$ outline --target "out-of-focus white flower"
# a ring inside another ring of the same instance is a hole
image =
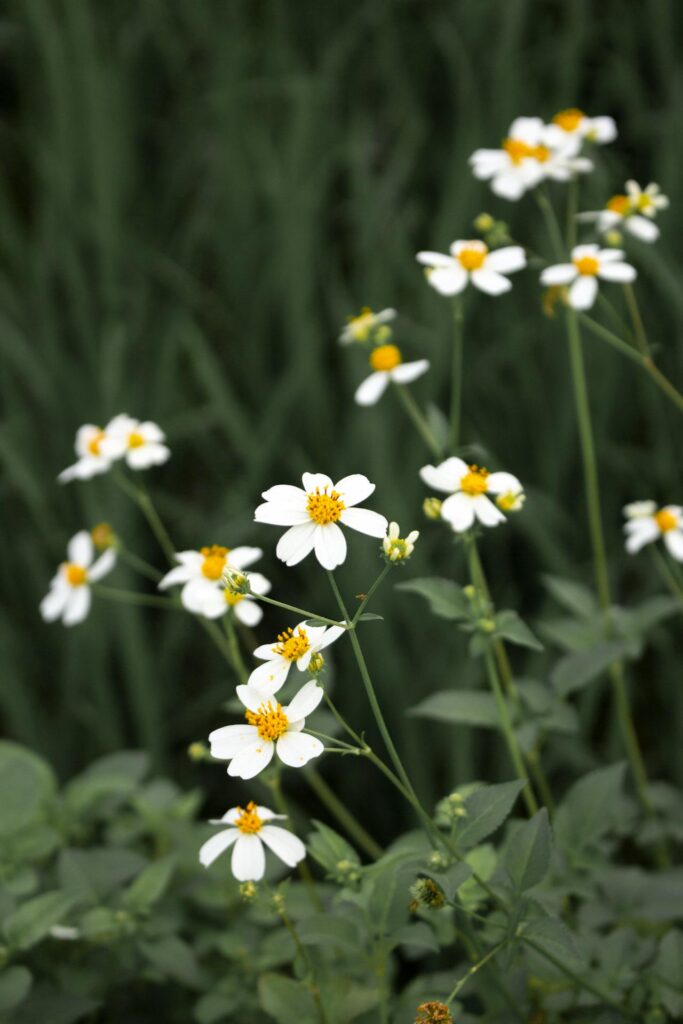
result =
[[[667,208],[669,204],[668,198],[661,193],[658,184],[650,183],[643,191],[635,181],[629,179],[625,186],[627,192],[610,197],[603,210],[580,213],[577,217],[578,221],[595,222],[598,233],[603,235],[616,229],[623,229],[644,242],[653,243],[659,238],[659,229],[654,221],[658,211]]]
[[[308,625],[303,621],[293,628],[289,628],[278,635],[276,643],[260,645],[253,653],[254,657],[264,662],[251,673],[248,680],[249,685],[270,696],[277,692],[285,684],[290,668],[294,663],[300,672],[308,670],[312,657],[336,641],[346,630],[341,626],[333,626],[329,627]]]
[[[420,476],[427,485],[439,491],[448,493],[449,497],[441,505],[441,517],[447,521],[456,532],[463,532],[471,528],[476,521],[487,527],[494,527],[505,520],[505,516],[490,496],[513,494],[521,505],[523,488],[518,478],[507,472],[490,473],[482,467],[468,464],[458,457],[450,457],[437,466],[427,465],[420,470]]]
[[[571,250],[571,263],[553,265],[544,269],[540,277],[541,283],[548,286],[560,286],[569,285],[568,301],[571,306],[578,310],[590,309],[594,304],[598,290],[598,279],[606,281],[628,283],[632,282],[637,277],[635,269],[624,261],[625,252],[615,249],[602,249],[596,244],[578,246]]]
[[[260,548],[244,546],[232,548],[214,545],[195,551],[176,552],[175,558],[180,564],[169,571],[158,584],[161,590],[182,583],[181,600],[187,611],[212,619],[220,617],[232,608],[236,617],[246,625],[256,626],[262,617],[262,610],[249,593],[239,594],[224,585],[223,579],[226,569],[242,570],[259,559],[263,553]],[[250,573],[248,577],[250,591],[256,596],[268,593],[271,588],[270,581],[259,573]]]
[[[70,539],[67,549],[67,561],[61,564],[50,584],[49,591],[40,604],[40,613],[43,619],[49,622],[61,619],[65,626],[72,626],[84,620],[88,615],[91,605],[91,595],[90,584],[98,581],[111,571],[116,561],[116,551],[112,548],[108,548],[94,561],[95,550],[92,538],[89,532],[84,530],[79,532]]]
[[[369,360],[373,373],[363,381],[356,391],[355,400],[359,405],[368,406],[375,404],[380,398],[391,381],[400,385],[410,383],[426,372],[429,368],[429,361],[425,359],[409,362],[403,362],[400,349],[395,344],[384,344],[374,348],[370,353]]]
[[[289,705],[283,706],[253,686],[243,685],[236,688],[237,695],[246,708],[247,725],[233,725],[220,728],[210,733],[211,754],[216,759],[229,761],[228,772],[229,776],[251,779],[268,766],[275,753],[283,763],[290,767],[301,767],[323,752],[324,746],[316,737],[303,733],[306,717],[316,709],[323,697],[323,689],[310,679],[298,692]]]
[[[540,118],[521,117],[513,121],[500,149],[478,149],[470,156],[469,163],[476,178],[489,181],[494,194],[509,200],[519,200],[525,192],[539,184],[545,177],[544,166],[551,156],[551,150],[545,143],[546,126]]]
[[[59,482],[66,483],[76,479],[84,480],[108,471],[112,463],[112,458],[102,452],[102,443],[106,436],[106,429],[90,424],[85,424],[77,430],[74,448],[79,460],[62,471],[57,478]]]
[[[332,570],[345,561],[347,547],[345,537],[338,523],[379,539],[384,536],[387,524],[385,517],[371,510],[354,507],[375,491],[375,486],[364,475],[354,474],[343,478],[335,484],[324,474],[304,473],[302,477],[303,489],[292,485],[277,485],[262,493],[265,502],[256,508],[254,518],[258,522],[291,527],[281,536],[276,549],[277,556],[289,566],[296,565],[313,550],[318,561],[325,569]]]
[[[245,808],[233,807],[220,819],[210,821],[214,825],[225,824],[231,827],[217,833],[204,843],[199,852],[199,858],[202,865],[208,867],[223,853],[232,846],[231,871],[239,882],[260,881],[265,875],[265,857],[264,844],[289,867],[295,867],[306,855],[305,845],[291,831],[269,823],[283,819],[287,816],[277,814],[268,808],[250,801]]]
[[[502,294],[510,290],[512,286],[506,275],[523,269],[527,264],[523,248],[518,246],[507,246],[490,252],[483,240],[454,241],[450,247],[450,255],[429,251],[417,252],[416,260],[429,268],[425,274],[429,284],[442,295],[453,296],[462,292],[470,282],[479,290],[494,296]]]
[[[654,501],[639,501],[625,506],[623,512],[627,519],[623,529],[627,535],[626,548],[628,553],[633,554],[641,550],[641,548],[662,538],[669,553],[675,560],[683,562],[683,507],[675,505],[665,506],[659,509]]]
[[[125,414],[120,414],[109,423],[100,445],[102,453],[111,460],[123,458],[131,469],[138,470],[161,464],[167,461],[171,453],[165,442],[165,434],[158,425],[150,421],[141,422]]]
[[[403,561],[409,558],[412,554],[414,550],[415,544],[419,536],[419,531],[415,530],[411,531],[405,538],[400,538],[400,529],[398,523],[391,521],[386,535],[383,540],[382,545],[383,551],[388,561],[393,562]]]
[[[614,119],[609,116],[588,117],[583,111],[576,108],[569,108],[554,115],[550,125],[546,126],[544,137],[547,145],[556,145],[560,146],[568,139],[575,139],[579,144],[583,140],[600,144],[606,144],[612,142],[617,136],[617,128]]]
[[[382,342],[386,340],[392,331],[386,325],[395,319],[397,311],[391,307],[375,313],[368,307],[363,307],[359,315],[353,317],[349,317],[339,337],[339,341],[343,344],[358,342],[364,343],[370,341]]]

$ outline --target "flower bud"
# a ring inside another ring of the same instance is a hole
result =
[[[496,496],[496,504],[500,510],[506,513],[510,513],[517,512],[521,510],[526,500],[526,496],[524,491],[513,492],[512,490]]]
[[[314,652],[311,656],[308,667],[308,670],[311,675],[316,675],[322,672],[325,663],[323,655],[319,652]]]
[[[187,750],[188,757],[193,761],[198,763],[204,761],[208,761],[212,760],[208,747],[203,742],[197,741],[190,744]]]
[[[415,1019],[415,1024],[453,1024],[453,1018],[447,1005],[441,1002],[432,1001],[421,1004],[417,1007],[417,1015]]]
[[[489,213],[483,212],[476,217],[473,222],[475,229],[481,233],[486,233],[492,230],[495,224],[495,220]]]
[[[386,535],[382,543],[382,548],[385,558],[388,563],[394,563],[407,560],[412,554],[414,550],[415,543],[419,535],[419,531],[412,531],[404,538],[399,538],[399,525],[395,522],[391,522]]]
[[[227,564],[223,570],[221,577],[221,583],[228,592],[234,595],[245,595],[251,593],[251,586],[247,574]]]
[[[111,525],[105,522],[101,522],[93,527],[90,533],[94,545],[97,550],[104,550],[115,545],[117,538]]]
[[[623,239],[622,233],[614,229],[607,232],[604,237],[607,244],[611,247],[618,247],[622,245]]]
[[[252,881],[247,881],[240,884],[240,894],[243,900],[247,902],[253,901],[258,896],[258,886]]]
[[[422,508],[425,516],[429,519],[436,520],[441,517],[441,513],[442,501],[435,497],[428,497],[423,502]]]
[[[443,907],[446,901],[443,889],[434,881],[430,878],[426,877],[421,877],[410,887],[410,892],[416,904],[435,909],[439,909]]]

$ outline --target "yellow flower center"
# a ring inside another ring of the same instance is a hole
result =
[[[393,344],[384,344],[376,348],[371,352],[369,362],[374,371],[389,371],[393,369],[402,362],[402,356],[398,347]]]
[[[654,519],[661,532],[664,533],[676,528],[678,525],[678,519],[676,515],[667,509],[661,509],[654,515]]]
[[[235,606],[241,602],[246,595],[234,593],[228,590],[224,590],[224,595],[226,603],[231,607]]]
[[[594,257],[588,255],[573,261],[578,273],[583,276],[594,276],[598,273],[599,267],[599,261]]]
[[[530,155],[538,161],[542,163],[545,162],[550,158],[551,152],[546,146],[540,145],[539,146],[533,147]]]
[[[227,557],[230,549],[217,545],[213,545],[209,547],[202,547],[199,552],[205,557],[201,567],[201,571],[204,576],[211,580],[217,580],[221,578]]]
[[[580,109],[574,108],[570,108],[559,112],[552,118],[552,122],[557,125],[566,132],[575,132],[586,115]]]
[[[533,148],[523,141],[508,137],[503,140],[502,147],[508,155],[513,164],[518,165],[525,159],[533,155]]]
[[[363,341],[367,340],[369,334],[374,320],[374,312],[368,307],[362,307],[360,315],[348,318],[348,323],[355,339],[359,341]]]
[[[287,732],[289,725],[289,720],[283,712],[281,704],[268,701],[261,704],[255,713],[247,709],[245,716],[249,724],[256,727],[260,738],[269,741],[274,741]]]
[[[75,587],[85,584],[87,577],[87,571],[81,566],[71,563],[67,563],[65,570],[66,577],[69,584]]]
[[[274,652],[287,660],[294,662],[304,655],[310,648],[310,643],[305,629],[297,626],[297,633],[290,627],[278,635],[278,642],[273,648]]]
[[[643,192],[638,197],[635,203],[636,209],[643,212],[651,210],[654,205],[650,196]]]
[[[136,432],[131,432],[128,437],[128,446],[131,448],[135,448],[143,446],[145,443],[145,439],[140,433]]]
[[[623,194],[618,194],[611,197],[606,204],[606,209],[624,216],[629,209],[630,201],[628,196]]]
[[[520,495],[511,491],[500,495],[496,499],[496,503],[499,509],[504,512],[514,511],[520,502]]]
[[[488,254],[488,247],[482,243],[477,246],[469,246],[461,250],[456,257],[463,268],[467,271],[473,271],[481,268]]]
[[[249,801],[245,810],[241,807],[237,808],[239,815],[234,824],[243,834],[255,834],[259,832],[264,823],[257,813],[257,806],[253,801]]]
[[[485,468],[470,464],[468,473],[460,480],[460,490],[468,495],[475,496],[486,493],[488,489],[487,479],[489,474]]]
[[[327,494],[326,490],[322,492],[318,488],[307,495],[307,510],[310,517],[316,524],[325,525],[338,521],[345,508],[344,502],[336,491]]]
[[[93,455],[98,456],[100,453],[100,445],[105,436],[105,432],[99,429],[98,433],[93,436],[87,445],[88,452]]]

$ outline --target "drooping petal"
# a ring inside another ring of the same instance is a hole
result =
[[[361,406],[366,407],[376,404],[385,392],[389,382],[389,374],[384,371],[379,371],[371,374],[363,380],[356,390],[354,395],[354,399],[357,404]]]
[[[228,768],[228,775],[232,777],[238,777],[246,780],[254,777],[268,766],[275,752],[275,744],[271,741],[259,739],[257,743],[239,752],[232,760]]]
[[[87,568],[92,562],[94,555],[94,545],[89,531],[81,530],[70,539],[67,548],[67,554],[69,562],[79,566]]]
[[[459,487],[462,477],[468,473],[469,467],[462,459],[452,456],[437,466],[429,465],[420,468],[420,477],[428,486],[442,492],[452,493]]]
[[[116,551],[112,548],[107,548],[88,570],[88,579],[93,582],[96,582],[104,577],[114,568],[117,558]]]
[[[307,522],[293,526],[280,538],[276,547],[276,555],[290,567],[297,564],[311,552],[315,545],[316,524],[307,516]]]
[[[367,535],[378,538],[382,538],[385,536],[388,524],[386,517],[376,512],[367,509],[354,507],[345,509],[342,513],[340,519],[344,525]]]
[[[330,523],[323,526],[316,526],[314,541],[316,558],[324,569],[333,570],[343,563],[346,557],[347,549],[346,538],[337,523]],[[346,521],[343,517],[349,512],[353,513],[360,510],[352,509],[342,512],[342,522]]]
[[[524,249],[520,246],[505,246],[490,253],[485,261],[486,267],[499,273],[507,274],[523,269],[526,265],[526,258]]]
[[[205,867],[209,866],[236,841],[240,834],[239,830],[235,828],[230,828],[214,835],[203,844],[199,852],[199,859],[201,864]]]
[[[248,724],[238,724],[221,727],[212,731],[208,737],[212,756],[219,760],[229,760],[236,756],[239,752],[255,744],[259,739],[256,727]]]
[[[320,756],[324,750],[324,745],[319,739],[304,733],[291,731],[286,733],[277,741],[276,746],[278,756],[282,762],[290,767],[301,767],[314,758]]]
[[[342,497],[345,505],[349,507],[357,504],[371,495],[375,490],[375,484],[371,483],[367,477],[362,474],[351,474],[339,480],[334,486],[334,490],[338,492]]]
[[[545,268],[541,273],[540,280],[543,285],[550,286],[555,286],[568,284],[578,276],[578,271],[572,262],[564,264],[558,264]]]
[[[486,495],[482,494],[472,498],[472,503],[476,518],[484,525],[488,527],[493,527],[505,521],[505,516],[497,507]]]
[[[54,621],[60,617],[64,609],[70,595],[70,590],[66,583],[60,583],[53,585],[49,592],[42,600],[39,607],[40,614],[44,621],[49,622]]]
[[[598,283],[596,277],[583,275],[579,275],[570,287],[569,294],[569,303],[574,309],[581,310],[589,309],[593,306],[598,290]]]
[[[635,268],[628,264],[621,262],[609,262],[601,265],[598,275],[601,279],[612,282],[629,283],[635,280],[637,275]]]
[[[257,834],[240,834],[234,845],[231,863],[231,870],[236,880],[241,882],[261,880],[265,873],[265,855],[262,842]]]
[[[430,366],[429,360],[424,359],[400,364],[390,372],[390,377],[395,383],[402,384],[410,383],[426,373]]]
[[[266,825],[260,829],[259,836],[266,845],[289,867],[293,867],[306,857],[306,848],[302,841],[291,832],[278,826]]]
[[[487,294],[495,296],[499,295],[511,290],[512,286],[511,282],[505,277],[487,267],[483,267],[480,269],[473,271],[471,275],[472,283],[481,291]]]
[[[297,693],[289,705],[283,708],[283,712],[292,723],[304,719],[314,711],[320,703],[323,697],[323,690],[314,680],[310,680]]]
[[[523,196],[527,189],[527,183],[517,167],[506,167],[492,179],[491,188],[494,193],[500,197],[512,201],[517,201]]]
[[[463,532],[471,527],[474,521],[474,509],[471,497],[460,492],[448,497],[443,503],[441,509],[441,515],[443,519],[449,522],[453,529],[457,532]]]
[[[65,626],[72,626],[78,624],[86,618],[90,610],[91,602],[91,593],[90,588],[86,585],[81,585],[72,589],[67,598],[63,615],[62,620]]]

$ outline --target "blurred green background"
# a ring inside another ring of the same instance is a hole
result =
[[[409,357],[429,356],[433,371],[414,388],[419,401],[448,401],[449,306],[425,285],[413,254],[472,234],[472,219],[484,209],[509,221],[514,237],[543,254],[549,250],[533,197],[508,205],[471,177],[466,158],[478,146],[496,146],[517,114],[544,116],[570,105],[617,118],[621,138],[598,154],[598,169],[582,186],[581,207],[595,210],[629,178],[658,181],[672,199],[657,247],[628,246],[639,268],[638,294],[658,360],[674,381],[683,382],[683,291],[679,286],[681,141],[683,137],[682,6],[674,0],[555,0],[351,0],[343,4],[264,0],[15,0],[1,15],[0,345],[3,650],[0,706],[5,734],[46,754],[64,778],[101,753],[124,747],[148,748],[160,768],[210,789],[212,809],[236,800],[220,768],[189,764],[186,746],[229,718],[219,707],[232,693],[233,679],[192,619],[98,602],[88,622],[71,631],[41,623],[37,607],[70,535],[106,518],[134,549],[163,569],[163,557],[142,521],[107,478],[59,487],[55,475],[71,461],[75,429],[122,411],[158,421],[167,431],[174,458],[144,477],[179,549],[210,543],[259,543],[277,596],[330,614],[335,611],[324,575],[311,559],[288,571],[273,556],[278,530],[251,523],[261,489],[311,470],[366,473],[378,486],[371,504],[409,528],[422,525],[419,466],[430,459],[389,395],[372,411],[356,408],[351,394],[366,371],[363,357],[335,344],[341,322],[362,306],[399,308],[398,340]],[[524,515],[486,537],[484,553],[497,604],[518,609],[532,624],[550,607],[540,574],[592,580],[579,459],[562,324],[542,316],[536,272],[525,273],[507,297],[470,301],[466,325],[465,438],[487,447],[491,464],[519,474],[531,493]],[[504,752],[494,736],[405,718],[403,711],[437,688],[484,685],[452,625],[431,618],[420,602],[386,588],[374,605],[387,621],[366,627],[368,654],[389,719],[426,799],[470,778],[510,777]],[[620,506],[632,499],[683,500],[678,415],[631,366],[587,337],[586,352],[601,467],[605,523],[615,594],[625,604],[661,590],[648,558],[623,555]],[[652,774],[683,781],[680,627],[670,622],[656,632],[648,654],[629,673],[643,743]],[[587,747],[559,739],[547,752],[547,768],[560,785],[579,768],[622,755],[603,682],[580,702]],[[321,773],[384,838],[394,833],[400,810],[391,797],[363,803],[364,769],[328,758]],[[418,551],[402,577],[440,573],[465,581],[459,553],[426,522]],[[338,701],[357,725],[371,722],[349,652],[338,644],[335,681]],[[374,541],[357,535],[340,578],[349,597],[368,587],[379,566]],[[294,772],[286,783],[312,814],[325,813]],[[517,660],[518,669],[545,680],[552,657]],[[257,634],[262,641],[289,621],[269,611]],[[147,590],[121,566],[108,583]]]

